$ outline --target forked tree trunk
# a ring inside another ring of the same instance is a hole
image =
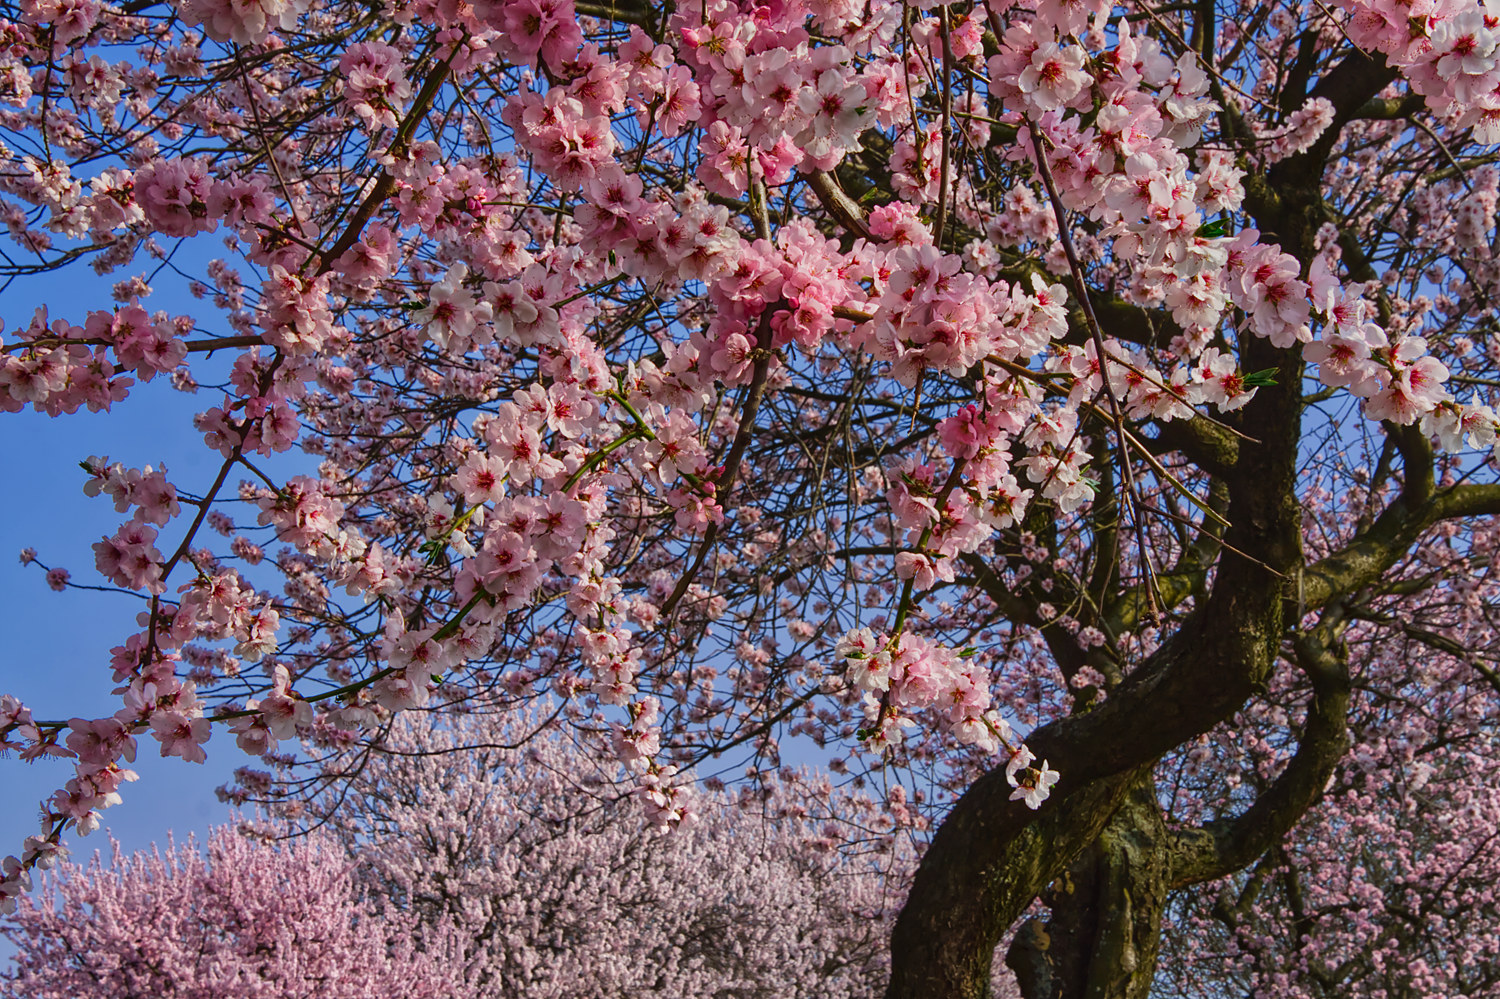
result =
[[[1160,923],[1168,892],[1168,836],[1149,774],[1132,785],[1118,809],[1098,837],[1041,896],[1051,914],[1029,920],[1019,929],[1005,960],[1016,975],[1025,999],[1144,999],[1149,994],[1158,956]]]
[[[1039,895],[1050,892],[1052,919],[1026,928],[1012,955],[1029,997],[1144,997],[1154,969],[1159,923],[1167,887],[1218,878],[1247,864],[1290,827],[1314,799],[1343,748],[1347,679],[1337,684],[1336,635],[1320,638],[1307,665],[1321,694],[1300,760],[1245,814],[1200,830],[1168,836],[1153,798],[1149,771],[1163,755],[1223,721],[1268,684],[1288,633],[1306,614],[1379,579],[1431,524],[1492,502],[1491,496],[1450,490],[1434,497],[1430,452],[1420,434],[1398,439],[1405,473],[1401,495],[1347,549],[1307,566],[1303,557],[1297,473],[1300,458],[1303,369],[1301,354],[1251,336],[1240,341],[1240,366],[1274,376],[1234,418],[1236,435],[1221,447],[1186,438],[1180,447],[1228,489],[1227,526],[1213,580],[1167,640],[1090,711],[1051,722],[1030,734],[1028,746],[1063,775],[1051,799],[1034,814],[1009,799],[1011,789],[997,768],[966,790],[934,835],[892,934],[892,976],[886,999],[988,999],[991,957],[1005,931]],[[1327,97],[1336,108],[1335,121],[1312,148],[1246,178],[1246,207],[1265,238],[1310,267],[1320,225],[1335,218],[1321,198],[1319,183],[1330,150],[1344,124],[1395,77],[1383,58],[1356,53],[1323,74],[1308,97]]]

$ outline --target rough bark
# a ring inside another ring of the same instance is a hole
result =
[[[1029,920],[1018,933],[1006,957],[1026,999],[1144,999],[1150,993],[1158,952],[1161,919],[1170,889],[1217,878],[1244,868],[1274,848],[1316,800],[1348,746],[1345,720],[1350,692],[1348,668],[1340,642],[1341,616],[1336,607],[1316,627],[1295,642],[1297,661],[1311,681],[1314,692],[1296,753],[1277,779],[1244,812],[1198,829],[1168,829],[1149,776],[1132,785],[1100,834],[1041,896],[1050,911],[1048,917]]]
[[[1027,742],[1064,775],[1051,800],[1036,814],[1011,801],[1003,772],[993,771],[972,785],[934,836],[893,934],[891,999],[986,996],[992,953],[1005,929],[1097,836],[1125,796],[1161,755],[1230,715],[1267,680],[1279,649],[1288,599],[1296,599],[1287,584],[1301,563],[1300,516],[1295,490],[1301,362],[1295,355],[1252,343],[1249,363],[1278,369],[1277,384],[1246,406],[1243,429],[1256,443],[1246,442],[1228,479],[1230,527],[1214,588],[1156,653],[1123,680],[1102,706],[1042,727]]]
[[[1170,840],[1155,793],[1154,781],[1147,774],[1130,786],[1122,802],[1096,840],[1087,846],[1041,897],[1050,909],[1049,917],[1030,919],[1019,931],[1006,958],[1027,999],[1146,999],[1152,983],[1159,946],[1159,929],[1168,894]]]

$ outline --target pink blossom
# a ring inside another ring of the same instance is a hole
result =
[[[69,734],[66,741],[68,747],[84,764],[109,765],[122,758],[129,762],[134,762],[136,745],[128,730],[118,719],[110,718],[91,721],[79,718],[69,720]]]
[[[49,882],[47,906],[25,905],[17,914],[13,932],[29,942],[16,969],[19,989],[58,988],[90,999],[145,989],[158,996],[206,995],[222,988],[227,977],[250,984],[254,996],[301,992],[333,979],[352,995],[375,997],[454,995],[455,980],[443,967],[463,963],[438,959],[450,945],[440,934],[421,933],[429,952],[420,954],[412,944],[413,920],[362,901],[349,875],[352,865],[327,839],[301,840],[275,848],[224,827],[211,833],[204,855],[195,843],[126,858],[116,843],[109,868],[97,856],[88,868],[69,867],[65,877]]]
[[[344,99],[355,113],[370,127],[382,126],[392,128],[396,127],[396,113],[411,95],[411,88],[403,73],[401,52],[382,42],[360,42],[350,47],[340,59],[339,67],[345,82]]]
[[[214,195],[214,183],[204,162],[196,159],[156,160],[137,171],[134,180],[134,194],[147,221],[156,229],[169,236],[186,237],[205,231],[214,231],[218,222],[210,216],[209,207]]]
[[[1083,70],[1084,58],[1082,49],[1076,46],[1061,47],[1053,43],[1046,43],[1039,46],[1031,53],[1029,65],[1022,71],[1017,81],[1018,88],[1036,108],[1043,111],[1061,108],[1070,102],[1083,90],[1092,84],[1092,78]]]
[[[152,714],[150,720],[152,734],[161,744],[162,757],[179,756],[189,762],[203,763],[207,757],[200,745],[209,739],[211,732],[209,720],[201,717],[190,717],[175,711],[163,710]]]

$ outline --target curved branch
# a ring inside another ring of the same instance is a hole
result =
[[[1297,598],[1301,609],[1316,609],[1343,595],[1375,582],[1398,561],[1429,528],[1442,520],[1500,515],[1500,484],[1465,484],[1437,492],[1418,507],[1408,506],[1403,496],[1387,507],[1367,530],[1355,536],[1343,549],[1312,564],[1303,571]]]
[[[1346,717],[1351,688],[1345,649],[1338,644],[1342,626],[1337,613],[1331,613],[1311,631],[1295,640],[1296,660],[1312,682],[1314,693],[1297,751],[1278,778],[1244,813],[1231,819],[1217,821],[1201,828],[1177,832],[1171,852],[1170,885],[1173,889],[1221,877],[1248,866],[1276,844],[1319,798],[1336,766],[1348,748]]]
[[[1158,445],[1151,449],[1159,454],[1174,451],[1180,452],[1213,477],[1223,477],[1238,461],[1239,443],[1233,432],[1224,426],[1201,415],[1196,415],[1191,418],[1166,421],[1159,424],[1156,437],[1147,442]]]

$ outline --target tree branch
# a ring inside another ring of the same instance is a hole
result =
[[[1316,609],[1338,597],[1375,582],[1398,561],[1429,528],[1442,520],[1500,515],[1500,484],[1465,484],[1440,491],[1414,510],[1400,497],[1384,510],[1369,529],[1357,535],[1343,549],[1312,564],[1303,571],[1297,599],[1302,609]]]
[[[832,175],[824,171],[813,171],[805,175],[808,185],[823,206],[847,232],[866,239],[873,239],[860,206],[844,192]]]
[[[1211,880],[1244,868],[1274,846],[1294,826],[1319,797],[1348,746],[1346,717],[1351,688],[1345,649],[1339,646],[1343,623],[1336,609],[1294,642],[1298,664],[1311,680],[1314,692],[1297,751],[1280,775],[1242,815],[1175,834],[1169,879],[1172,889]]]

